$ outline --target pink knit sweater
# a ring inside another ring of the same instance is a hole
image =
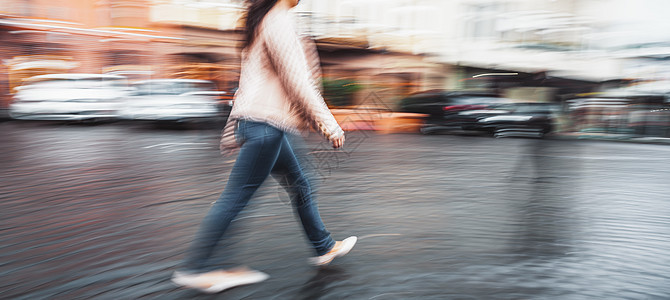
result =
[[[234,137],[234,133],[237,122],[242,119],[265,122],[287,132],[296,133],[309,127],[313,128],[330,140],[342,136],[344,133],[329,110],[319,91],[319,63],[315,45],[312,41],[306,42],[299,38],[292,16],[289,12],[275,7],[269,11],[257,29],[257,34],[253,43],[242,52],[241,70],[239,88],[236,94],[233,108],[228,121],[223,131],[221,142],[221,151],[226,152],[239,147]]]

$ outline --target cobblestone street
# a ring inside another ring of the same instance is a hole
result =
[[[670,186],[669,182],[670,146],[574,140],[495,138],[461,135],[443,135],[351,133],[344,151],[332,152],[314,136],[307,139],[318,169],[318,199],[322,217],[336,240],[355,234],[360,240],[351,253],[327,267],[315,268],[306,263],[312,253],[283,190],[270,178],[234,223],[219,255],[270,274],[269,281],[210,295],[175,287],[170,280],[207,209],[223,189],[234,158],[219,156],[217,130],[164,130],[120,123],[93,126],[0,122],[0,178],[0,299],[503,299],[670,299]]]

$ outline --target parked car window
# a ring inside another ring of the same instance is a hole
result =
[[[80,88],[123,88],[126,84],[125,80],[119,79],[107,79],[103,80],[90,78],[92,79],[53,79],[38,81],[30,83],[23,87],[24,88],[32,89],[35,88],[57,88],[61,89]]]
[[[160,81],[139,83],[135,85],[135,95],[141,96],[148,95],[180,95],[186,93],[198,91],[212,91],[216,89],[213,83],[207,82],[171,82],[167,81],[163,82]]]
[[[517,113],[527,113],[532,114],[536,113],[547,114],[551,114],[554,107],[549,105],[545,105],[540,104],[536,105],[519,105],[515,111]]]
[[[192,83],[190,88],[191,89],[186,92],[199,91],[213,91],[217,90],[214,84],[210,82],[199,82],[197,83]]]
[[[504,103],[509,101],[509,100],[505,98],[493,97],[473,97],[463,96],[461,97],[457,97],[453,98],[454,100],[454,104],[462,104],[466,105],[479,104],[489,104]]]
[[[150,95],[158,95],[165,94],[169,95],[174,93],[172,90],[172,85],[168,83],[156,82],[149,83],[145,83],[133,85],[136,89],[135,94],[139,96]]]

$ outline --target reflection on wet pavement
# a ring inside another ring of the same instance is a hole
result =
[[[305,259],[312,255],[279,185],[269,179],[234,224],[219,254],[271,274],[269,281],[210,296],[174,287],[168,280],[211,202],[218,197],[233,161],[218,154],[217,132],[201,130],[167,131],[141,129],[113,124],[102,126],[47,126],[12,122],[0,124],[1,181],[0,192],[0,290],[6,299],[500,299],[670,299],[670,230],[667,173],[670,150],[668,146],[529,139],[496,139],[469,136],[367,135],[353,151],[337,159],[337,167],[321,178],[318,193],[323,218],[336,239],[356,233],[361,241],[349,255],[325,268],[312,268]]]

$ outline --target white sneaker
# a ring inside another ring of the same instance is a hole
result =
[[[269,278],[268,274],[259,271],[243,268],[244,269],[224,270],[219,270],[205,273],[191,274],[175,271],[172,278],[172,282],[180,286],[196,289],[206,293],[217,293],[233,287],[261,282]]]
[[[353,248],[357,241],[357,236],[352,236],[347,238],[342,241],[337,241],[334,247],[327,253],[323,255],[317,257],[313,257],[309,259],[310,263],[313,265],[320,266],[327,265],[334,259],[346,255]]]

